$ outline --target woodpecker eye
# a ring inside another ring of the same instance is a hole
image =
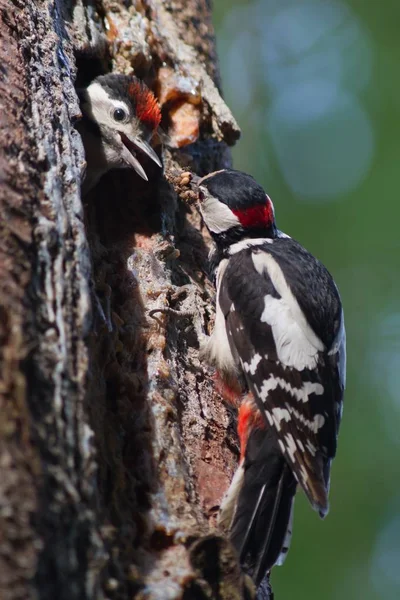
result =
[[[200,188],[199,191],[198,195],[199,199],[201,202],[205,199],[205,195],[203,191]]]
[[[127,115],[125,110],[121,108],[118,108],[114,110],[113,116],[114,120],[120,122],[126,119]]]

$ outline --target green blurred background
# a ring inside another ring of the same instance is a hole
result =
[[[400,600],[400,401],[399,396],[400,374],[400,251],[398,190],[400,147],[399,95],[400,91],[400,2],[393,0],[215,0],[214,17],[225,97],[243,131],[234,153],[234,167],[252,173],[273,199],[279,228],[300,241],[326,265],[336,279],[344,303],[348,344],[348,368],[344,415],[339,442],[339,453],[333,465],[330,514],[324,522],[311,510],[302,494],[297,497],[293,543],[284,567],[274,569],[272,579],[276,600]]]

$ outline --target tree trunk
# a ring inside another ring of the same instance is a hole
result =
[[[208,239],[198,215],[186,201],[192,197],[187,169],[200,175],[230,165],[229,147],[240,133],[218,90],[219,81],[208,0],[138,0],[132,3],[121,0],[0,0],[0,81],[2,104],[0,138],[0,428],[0,597],[5,600],[151,599],[234,599],[254,598],[253,586],[241,572],[231,546],[216,530],[215,515],[236,466],[238,453],[234,418],[213,389],[212,374],[198,359],[198,336],[208,332],[213,318],[213,287],[205,274]],[[81,140],[73,125],[81,115],[74,86],[86,85],[97,74],[111,70],[139,75],[157,92],[163,111],[163,125],[169,136],[164,152],[165,176],[155,169],[147,184],[132,172],[110,172],[82,203],[80,187],[85,160]],[[183,314],[162,312],[150,316],[149,311],[168,307]]]

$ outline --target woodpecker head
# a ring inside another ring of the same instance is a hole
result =
[[[154,95],[144,83],[135,77],[118,74],[110,74],[98,77],[85,89],[79,91],[83,116],[82,124],[79,128],[82,135],[88,166],[89,175],[97,181],[103,173],[111,169],[129,167],[134,169],[143,179],[149,180],[140,162],[140,156],[145,155],[162,168],[161,161],[149,143],[159,125],[161,118],[160,108]]]
[[[259,238],[263,237],[274,238],[277,232],[274,215],[274,208],[270,198],[252,176],[235,170],[227,169],[209,174],[198,182],[200,209],[206,225],[217,244],[221,246],[226,246],[246,238]]]

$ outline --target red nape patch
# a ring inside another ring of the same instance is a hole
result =
[[[266,227],[270,227],[274,221],[274,212],[272,203],[268,196],[267,197],[266,205],[257,205],[248,209],[240,210],[231,209],[232,211],[239,220],[242,226],[246,228],[259,226]]]
[[[159,105],[153,93],[140,81],[134,81],[129,85],[128,92],[132,98],[136,106],[136,114],[140,121],[147,125],[151,130],[155,130],[159,126],[161,119],[161,113]]]

